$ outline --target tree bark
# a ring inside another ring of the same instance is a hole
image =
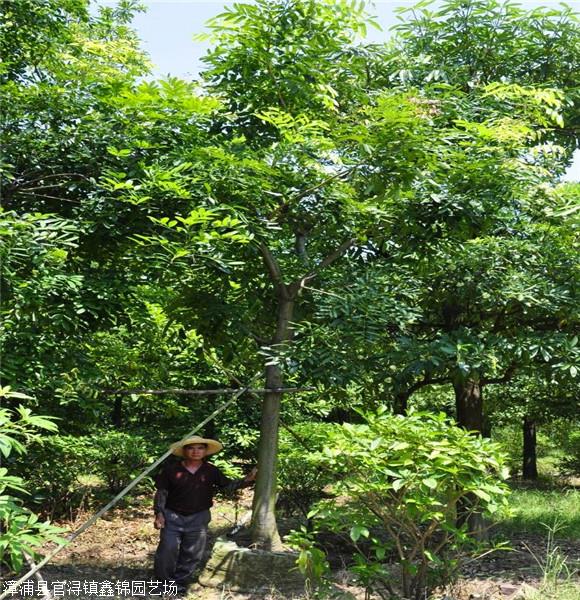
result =
[[[457,380],[453,382],[456,404],[456,416],[458,425],[468,430],[482,434],[484,429],[483,399],[481,383],[477,377],[473,376],[466,379]],[[457,508],[459,525],[467,522],[469,534],[482,542],[488,538],[487,525],[481,513],[469,511],[470,502],[468,498],[466,503],[460,502]],[[471,501],[476,499],[472,496]]]
[[[458,424],[465,429],[476,431],[482,433],[484,429],[483,400],[480,380],[474,377],[469,378],[455,381],[453,383],[455,393],[456,407],[456,415]]]
[[[411,394],[406,390],[395,393],[395,398],[393,410],[395,414],[405,415],[407,411],[408,407],[408,401]]]
[[[263,399],[258,457],[258,473],[254,495],[252,515],[252,542],[259,547],[266,550],[279,550],[282,546],[276,523],[275,510],[277,491],[277,483],[276,472],[277,465],[280,406],[282,394],[278,392],[265,394]],[[290,341],[291,337],[291,331],[290,324],[293,316],[295,296],[288,293],[288,289],[284,286],[278,300],[276,333],[273,341],[274,349]],[[284,378],[282,369],[279,364],[266,365],[266,388],[279,388],[283,387]]]
[[[114,396],[114,401],[112,413],[111,417],[113,426],[119,431],[122,427],[122,409],[123,397],[118,394]]]
[[[523,464],[522,473],[524,479],[535,480],[538,478],[536,445],[536,424],[534,420],[527,415],[523,418]]]

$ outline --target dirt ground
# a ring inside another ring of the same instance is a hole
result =
[[[65,592],[61,597],[67,600],[74,598],[94,599],[103,597],[129,598],[160,597],[156,590],[147,586],[153,578],[151,567],[159,533],[154,529],[149,497],[143,497],[129,507],[114,509],[61,552],[41,572],[51,591],[58,597],[56,582],[66,581],[67,588],[72,582],[83,581],[84,589]],[[492,554],[466,565],[461,578],[454,588],[441,593],[440,598],[447,600],[515,600],[525,585],[537,586],[540,576],[540,569],[532,554],[541,557],[545,555],[545,540],[538,536],[516,537],[511,540],[513,551]],[[280,589],[258,594],[240,594],[221,589],[204,588],[198,584],[193,584],[188,593],[188,600],[250,600],[257,597],[266,600],[295,600],[306,598],[305,594],[296,595]],[[251,501],[249,493],[237,502],[221,500],[212,510],[213,519],[210,528],[211,541],[228,533],[234,525],[248,510]],[[363,600],[365,596],[364,590],[356,586],[346,569],[334,569],[336,598]],[[561,541],[558,546],[571,562],[580,560],[580,549],[577,543]],[[141,582],[134,595],[127,586],[121,593],[114,585],[118,582]],[[72,530],[78,528],[91,513],[79,515],[74,523],[60,523]],[[11,596],[25,600],[40,597],[38,591],[34,594]]]

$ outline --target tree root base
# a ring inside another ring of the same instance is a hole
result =
[[[214,588],[221,588],[237,592],[253,592],[269,590],[276,588],[303,590],[305,582],[303,577],[296,568],[297,553],[287,552],[274,552],[240,547],[234,541],[218,538],[205,568],[199,578],[199,583],[204,586]]]

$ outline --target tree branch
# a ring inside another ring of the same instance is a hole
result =
[[[349,175],[351,173],[358,168],[359,164],[330,176],[319,183],[290,197],[287,201],[281,202],[277,210],[280,213],[287,211],[290,204],[305,197],[318,190],[335,180]]]
[[[437,384],[442,384],[449,383],[449,378],[445,377],[433,378],[426,375],[423,380],[421,380],[410,386],[406,391],[407,396],[409,397],[416,391],[428,385]]]
[[[318,276],[321,271],[332,264],[342,256],[343,256],[346,251],[353,246],[356,240],[354,238],[350,238],[344,241],[343,241],[341,245],[323,259],[315,269],[292,284],[293,286],[297,286],[297,289],[301,289],[312,279]]]
[[[18,183],[9,185],[12,189],[17,190],[21,188],[30,189],[28,186],[44,180],[64,177],[73,178],[80,178],[86,181],[91,181],[88,177],[81,173],[65,172],[66,173],[48,174],[42,175],[26,181],[22,181]],[[54,185],[49,187],[58,187],[59,184]]]
[[[517,367],[517,363],[511,363],[506,370],[503,376],[498,378],[488,378],[490,379],[482,378],[481,381],[481,385],[498,384],[505,383],[512,379],[516,371]]]
[[[126,395],[135,394],[158,395],[171,394],[187,396],[229,395],[239,393],[243,388],[233,388],[193,390],[176,388],[160,389],[144,389],[134,388],[132,389],[100,389],[101,392],[108,395]],[[265,394],[273,392],[280,393],[294,393],[304,391],[313,391],[317,388],[311,387],[291,387],[287,388],[248,388],[245,392],[257,394]]]
[[[348,175],[358,168],[358,164],[343,171],[341,171],[325,179],[321,182],[293,196],[289,199],[287,203],[293,202],[311,194],[331,182],[337,179],[344,177]]]
[[[260,253],[261,253],[269,275],[275,287],[277,292],[285,297],[289,294],[286,285],[284,284],[282,272],[278,263],[268,247],[262,242],[259,246]]]
[[[79,204],[80,201],[75,199],[70,199],[46,194],[42,194],[33,192],[29,192],[25,190],[20,191],[16,190],[15,193],[20,195],[24,195],[28,196],[48,199],[55,200],[62,202],[66,202],[75,204]]]

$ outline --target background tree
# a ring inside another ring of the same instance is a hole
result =
[[[549,363],[543,367],[537,364],[517,375],[512,381],[500,386],[494,386],[487,391],[489,409],[494,425],[498,427],[512,427],[520,434],[516,438],[520,443],[509,450],[516,470],[524,479],[533,480],[537,479],[539,474],[538,465],[539,452],[538,447],[538,434],[552,427],[556,427],[565,419],[567,423],[574,422],[577,412],[577,402],[575,395],[578,381],[567,372],[554,370]]]
[[[574,250],[575,232],[573,220],[554,221],[552,215],[565,213],[564,188],[552,188],[571,157],[568,126],[563,123],[563,114],[574,122],[577,85],[566,58],[578,44],[578,28],[569,10],[526,12],[512,5],[497,7],[481,2],[448,2],[435,12],[423,7],[411,12],[411,18],[399,27],[399,36],[372,63],[373,81],[410,89],[420,86],[419,99],[431,108],[433,121],[443,128],[453,121],[464,130],[449,135],[447,146],[441,145],[437,168],[417,180],[394,207],[392,236],[385,242],[376,239],[369,252],[375,273],[357,280],[361,283],[350,292],[343,315],[352,322],[354,301],[356,319],[364,323],[365,344],[378,343],[375,356],[387,358],[397,373],[385,372],[399,411],[403,411],[409,395],[424,385],[451,382],[455,389],[458,420],[468,428],[485,430],[480,383],[500,382],[514,374],[516,363],[525,363],[538,344],[549,346],[546,357],[559,345],[566,356],[577,327],[573,308],[576,285]],[[537,48],[555,41],[550,58],[538,58]],[[363,305],[384,297],[382,321],[379,311]],[[518,44],[517,59],[505,62],[501,57],[512,52]],[[372,276],[382,283],[369,292]],[[340,306],[340,300],[327,300],[325,304]],[[561,86],[566,92],[550,89],[549,85]],[[503,299],[497,285],[505,287]],[[384,273],[374,263],[384,265]]]
[[[517,213],[523,200],[532,230],[517,232],[517,226],[498,223],[497,236],[514,261],[533,263],[534,243],[542,245],[555,223],[549,219],[541,226],[542,212],[550,212],[552,203],[560,203],[554,194],[544,197],[542,185],[555,181],[569,163],[577,138],[577,53],[580,37],[573,11],[565,7],[557,11],[542,8],[529,11],[510,3],[498,6],[479,1],[461,2],[450,1],[432,12],[427,6],[401,12],[412,17],[398,27],[396,68],[391,70],[389,80],[429,89],[434,81],[444,82],[463,91],[474,109],[494,82],[508,83],[504,108],[506,116],[510,113],[510,102],[527,125],[535,130],[513,156],[522,163],[520,177],[505,179],[505,170],[497,188],[492,179],[495,169],[483,155],[466,155],[466,162],[443,184],[444,188],[429,190],[435,211],[429,217],[443,218],[445,229],[462,245],[461,254],[473,247],[469,242],[482,238],[480,245],[487,245],[486,234],[494,218],[511,213],[518,226],[523,224]],[[569,302],[557,306],[558,299],[574,293],[574,258],[570,255],[561,264],[559,282],[542,286],[546,292],[544,310],[551,301],[553,320],[545,313],[540,317],[529,304],[535,302],[529,283],[531,278],[537,290],[540,285],[540,272],[513,274],[512,284],[528,281],[527,292],[512,290],[510,302],[525,302],[514,311],[520,318],[519,324],[538,325],[541,335],[547,335],[550,319],[553,332],[561,325],[558,315]],[[474,294],[484,297],[486,284],[478,279],[478,272],[495,264],[491,261],[484,265],[476,258],[471,267],[457,269],[457,274],[464,282],[449,286],[447,298],[440,304],[440,316],[446,329],[456,329],[461,320],[474,322],[465,314]],[[483,424],[479,407],[477,377],[459,376],[454,379],[459,420],[468,426],[482,430]],[[554,119],[552,124],[520,113],[526,94],[534,95],[541,102],[536,106]],[[575,234],[567,222],[564,245],[544,254],[556,257],[574,244]],[[505,313],[497,313],[493,328],[507,327],[514,309],[504,305]],[[510,361],[504,361],[504,371],[490,376],[491,382],[510,376]],[[524,191],[526,173],[533,204],[519,195]],[[455,190],[459,195],[449,194],[449,184],[461,170]],[[552,96],[549,88],[562,89],[564,102],[559,107],[558,94]],[[474,186],[480,193],[471,193],[468,188],[461,189],[461,180]],[[509,124],[504,121],[500,127],[508,137]],[[512,237],[521,239],[510,249],[508,239]],[[487,311],[479,306],[481,314],[475,318],[485,320]],[[473,402],[475,410],[470,411],[461,406]],[[473,338],[468,342],[474,349],[480,342]],[[466,295],[456,288],[466,283]],[[564,318],[572,333],[576,326]],[[447,197],[455,206],[446,205],[442,197]],[[474,119],[490,122],[487,115]],[[454,258],[447,264],[453,269]]]
[[[380,371],[386,360],[396,372],[383,368],[382,382],[388,377],[392,395],[397,397],[397,410],[404,411],[409,394],[426,385],[450,383],[455,388],[457,420],[465,427],[481,431],[485,429],[481,385],[505,382],[521,367],[540,358],[556,365],[555,355],[560,354],[572,374],[576,373],[574,336],[577,330],[574,305],[576,285],[575,228],[571,219],[548,216],[566,201],[557,187],[551,187],[544,168],[520,157],[527,152],[528,134],[520,138],[515,127],[512,142],[506,142],[508,123],[503,121],[495,141],[491,127],[466,122],[459,146],[446,150],[440,162],[449,166],[440,172],[430,171],[428,180],[418,181],[414,190],[403,196],[392,210],[393,230],[387,242],[370,249],[365,276],[345,281],[340,297],[325,297],[320,315],[323,329],[328,327],[328,313],[333,316],[340,341],[361,339],[360,364],[363,370],[367,359]],[[329,359],[321,356],[315,352],[310,367]],[[493,106],[486,113],[493,122]]]
[[[566,90],[568,100],[564,112],[565,126],[544,133],[544,140],[555,140],[567,150],[567,165],[572,161],[572,153],[578,144],[578,61],[580,40],[578,32],[577,15],[570,6],[563,5],[556,9],[545,7],[527,9],[514,2],[508,2],[498,5],[482,0],[450,0],[436,7],[429,3],[399,10],[402,23],[395,28],[394,52],[390,55],[394,61],[381,73],[390,81],[420,87],[428,86],[435,82],[445,82],[470,94],[492,83],[501,82],[526,86]]]
[[[120,138],[110,117],[110,99],[147,70],[136,36],[128,27],[135,4],[123,1],[117,9],[103,8],[96,17],[89,14],[87,1],[6,3],[1,38],[5,51],[2,72],[3,127],[2,132],[3,160],[1,170],[3,217],[6,236],[2,276],[3,308],[7,326],[3,331],[3,381],[21,389],[35,390],[39,403],[59,395],[64,376],[74,370],[77,357],[82,354],[81,336],[92,330],[111,324],[123,304],[123,275],[113,267],[112,246],[105,250],[104,233],[112,227],[99,218],[103,211],[95,198],[95,181],[107,164],[107,146]],[[61,339],[68,336],[71,344],[63,345]]]

